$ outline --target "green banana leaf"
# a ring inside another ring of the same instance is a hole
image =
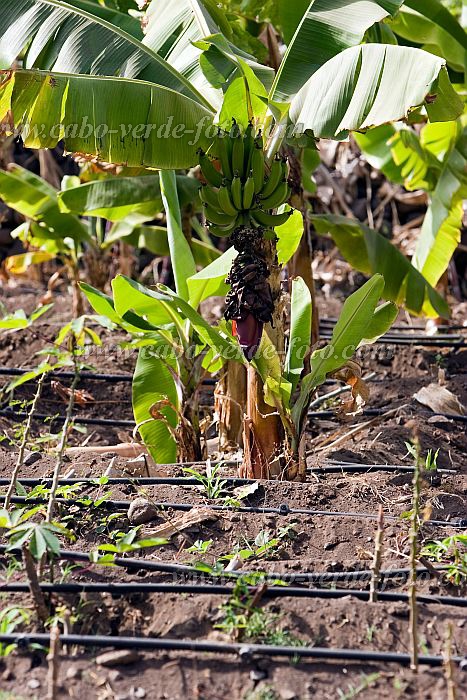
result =
[[[303,234],[304,227],[302,213],[295,209],[293,213],[289,218],[287,222],[275,228],[275,232],[277,239],[277,255],[279,264],[284,265],[292,258],[298,247]]]
[[[0,121],[8,122],[13,114],[11,127],[21,128],[26,148],[52,148],[63,138],[68,151],[97,155],[100,160],[128,165],[178,169],[193,166],[197,161],[196,151],[200,147],[207,149],[210,143],[204,129],[213,121],[213,114],[200,104],[180,93],[167,88],[142,81],[98,76],[80,76],[22,70],[6,74],[0,86]]]
[[[406,0],[399,13],[390,22],[391,29],[399,36],[437,55],[443,56],[454,70],[464,72],[466,64],[467,34],[450,11],[438,0]]]
[[[279,68],[270,95],[272,100],[287,102],[296,94],[316,71],[329,60],[346,49],[360,44],[368,28],[385,18],[397,12],[403,0],[369,0],[365,2],[358,0],[350,0],[344,3],[340,0],[316,0],[303,6],[300,2],[288,3],[284,8],[287,15],[296,17],[301,10],[302,15]]]
[[[388,122],[406,118],[411,109],[424,103],[431,121],[447,121],[455,119],[462,113],[463,105],[449,81],[444,60],[419,49],[381,44],[367,44],[346,49],[319,68],[291,101],[290,116],[296,131],[301,133],[306,129],[311,129],[316,137],[344,139],[350,131],[362,130]],[[435,99],[426,101],[427,96],[437,94]]]
[[[196,309],[202,301],[213,296],[225,296],[229,288],[225,280],[231,268],[233,261],[237,255],[235,248],[231,247],[213,262],[192,276],[187,280],[190,304]]]
[[[80,286],[92,307],[98,315],[107,317],[113,323],[121,327],[129,333],[134,334],[139,334],[144,331],[149,332],[156,332],[159,328],[149,323],[132,311],[127,311],[121,316],[116,312],[113,298],[104,293],[81,281]]]
[[[138,214],[141,222],[152,219],[163,210],[162,198],[160,188],[159,174],[142,176],[122,177],[109,176],[105,179],[92,181],[79,186],[61,192],[58,196],[61,211],[82,215],[103,217],[111,221],[120,221],[134,214]],[[197,195],[200,185],[199,180],[183,175],[177,175],[177,189],[181,208],[197,200]]]
[[[332,215],[311,215],[311,220],[317,232],[321,234],[329,233],[345,259],[354,267],[365,274],[380,273],[384,278],[384,298],[405,306],[411,313],[433,317],[439,316],[449,317],[449,309],[446,302],[422,275],[392,243],[377,232],[357,221],[342,216]]]
[[[467,196],[467,129],[464,129],[451,152],[446,156],[441,173],[436,186],[431,196],[431,201],[424,219],[413,258],[412,263],[421,273],[426,280],[432,285],[436,284],[446,269],[455,250],[460,241],[463,212],[463,201]]]
[[[297,277],[292,280],[291,303],[291,312],[289,342],[285,361],[284,374],[288,381],[292,384],[292,393],[299,383],[300,377],[304,367],[304,360],[309,350],[310,345],[312,314],[312,301],[310,292],[308,287],[301,277]]]
[[[128,311],[132,311],[147,321],[153,329],[162,326],[172,324],[174,319],[171,310],[168,310],[166,302],[171,300],[167,296],[152,290],[129,278],[123,275],[117,275],[112,281],[112,286],[115,311],[122,319]],[[181,322],[182,318],[177,320]]]
[[[17,58],[25,52],[23,63],[25,69],[38,68],[42,70],[68,74],[112,76],[143,79],[187,95],[209,108],[210,104],[185,77],[144,43],[95,12],[90,13],[73,4],[56,0],[2,0],[0,7],[0,24],[2,31],[0,42],[0,68],[9,69]]]
[[[90,241],[90,236],[87,229],[76,217],[66,213],[62,213],[59,209],[57,198],[58,193],[42,178],[27,170],[17,165],[11,165],[9,171],[0,171],[0,198],[10,207],[29,219],[35,222],[47,227],[47,236],[57,239],[71,238],[76,242]]]
[[[300,435],[312,392],[323,383],[328,375],[346,364],[355,352],[359,346],[372,342],[388,330],[396,318],[398,310],[394,303],[387,303],[377,309],[377,304],[384,291],[384,279],[382,275],[376,274],[346,300],[334,329],[330,343],[323,348],[312,353],[310,360],[310,372],[302,381],[299,395],[292,409],[292,417],[298,433]]]
[[[144,423],[150,419],[150,408],[159,399],[165,397],[178,409],[179,403],[177,388],[171,371],[167,365],[167,361],[161,359],[154,354],[160,347],[164,348],[164,341],[140,349],[133,377],[132,388],[132,400],[135,423],[139,426],[138,432],[156,463],[172,463],[176,461],[177,455],[177,446],[174,438],[166,424],[163,420],[150,420],[150,422]],[[177,413],[169,406],[160,409],[169,425],[175,428],[178,422]]]
[[[180,205],[177,190],[176,176],[173,170],[166,171],[162,170],[160,174],[160,185],[162,198],[166,215],[167,227],[167,233],[171,262],[177,294],[185,300],[189,300],[189,293],[187,279],[196,273],[196,266],[190,246],[183,232],[182,227]]]

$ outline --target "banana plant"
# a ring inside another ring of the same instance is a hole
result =
[[[84,0],[6,0],[1,7],[0,64],[5,70],[0,88],[0,120],[10,129],[21,129],[27,146],[50,147],[63,138],[69,151],[93,155],[108,162],[161,169],[162,194],[167,216],[168,243],[171,256],[179,255],[186,263],[185,272],[175,268],[176,293],[186,301],[188,278],[195,271],[188,244],[182,232],[178,206],[173,208],[173,178],[163,171],[191,167],[206,155],[223,180],[212,188],[221,209],[204,200],[206,216],[213,226],[234,227],[232,232],[241,262],[231,270],[233,320],[242,322],[248,358],[260,338],[261,324],[267,324],[260,343],[267,337],[272,347],[281,353],[284,335],[280,304],[280,278],[274,229],[285,212],[275,212],[267,193],[282,146],[301,148],[319,138],[345,139],[352,132],[407,118],[414,108],[424,109],[430,122],[456,120],[463,106],[450,82],[444,59],[421,49],[382,43],[361,43],[370,27],[395,14],[403,0],[371,0],[363,6],[359,1],[323,0],[289,6],[288,11],[297,18],[289,33],[287,49],[270,86],[270,71],[261,71],[252,59],[235,50],[226,25],[209,0],[181,3],[153,0],[147,14],[159,18],[162,7],[168,13],[162,36],[157,36],[158,19],[143,38],[119,16]],[[252,474],[264,473],[261,465],[276,463],[281,472],[286,459],[284,427],[276,407],[261,409],[270,392],[281,380],[259,369],[249,373],[246,463]],[[256,193],[246,164],[241,178],[237,151],[252,152],[244,146],[250,120],[256,130],[247,137],[251,145],[261,128],[264,139],[260,162],[268,182]],[[302,429],[308,392],[295,412],[295,425]],[[258,290],[250,277],[240,284],[244,267],[260,274]],[[195,35],[176,33],[180,26],[189,26]],[[19,55],[24,56],[20,70],[10,68]],[[200,80],[216,83],[212,90],[205,90]],[[293,459],[298,458],[298,439],[294,442]],[[281,171],[282,197],[288,195]],[[210,166],[201,162],[205,177]],[[253,304],[245,305],[253,292]],[[383,285],[374,288],[383,294]],[[236,128],[231,134],[232,117]]]

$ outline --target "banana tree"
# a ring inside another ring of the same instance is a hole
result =
[[[0,63],[5,70],[0,88],[0,118],[7,129],[22,129],[26,145],[37,148],[50,147],[63,138],[68,150],[112,162],[156,168],[163,170],[192,167],[201,157],[203,173],[215,177],[209,166],[221,173],[222,181],[205,193],[206,215],[214,227],[231,228],[240,254],[252,253],[255,271],[261,271],[259,300],[246,309],[240,297],[230,296],[230,319],[251,324],[239,331],[253,334],[243,344],[250,360],[263,323],[269,343],[280,353],[284,343],[280,274],[274,231],[284,212],[277,213],[266,189],[281,158],[277,156],[286,143],[298,148],[316,138],[345,139],[351,131],[363,131],[380,124],[405,119],[416,106],[425,110],[430,121],[454,120],[463,107],[451,85],[444,60],[421,49],[377,43],[360,44],[369,28],[398,9],[400,0],[359,1],[319,0],[306,5],[290,35],[287,49],[269,88],[270,71],[235,49],[211,2],[152,2],[147,12],[159,10],[144,39],[119,16],[84,0],[6,0],[0,9],[3,34],[0,40]],[[266,373],[249,368],[245,450],[248,473],[259,475],[279,474],[298,458],[298,438],[291,452],[284,449],[284,424],[276,405],[267,402],[271,384]],[[261,189],[252,192],[248,164],[241,177],[231,166],[241,161],[236,153],[256,139],[262,129],[261,159],[256,157],[266,176]],[[181,223],[166,199],[170,253],[188,258],[181,238],[173,235]],[[305,390],[295,416],[300,432],[311,392]],[[188,295],[185,272],[176,273],[177,292]],[[156,36],[161,9],[168,13],[164,37]],[[242,277],[242,261],[231,273],[232,289]],[[315,386],[308,367],[301,386]],[[21,54],[24,62],[19,70],[10,67]],[[179,27],[190,27],[194,34],[176,32]],[[345,365],[345,359],[338,351],[335,363]],[[206,199],[213,194],[217,197],[216,207]],[[230,152],[230,141],[242,143]],[[208,90],[206,81],[217,85]],[[230,133],[232,118],[236,129]],[[384,295],[382,286],[374,287]]]

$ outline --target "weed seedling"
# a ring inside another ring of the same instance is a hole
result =
[[[364,675],[362,674],[360,683],[357,685],[349,685],[346,692],[338,687],[337,691],[338,695],[337,694],[338,700],[351,700],[356,697],[362,692],[367,689],[375,682],[380,678],[381,674],[379,673],[372,673],[374,674]]]
[[[425,543],[421,551],[420,555],[438,563],[448,567],[445,575],[449,582],[457,586],[467,582],[467,535],[455,534],[441,540]]]
[[[29,623],[30,617],[30,613],[28,609],[11,606],[0,611],[0,634],[12,634],[20,625]],[[16,644],[4,644],[0,643],[0,657],[6,657],[16,648]]]
[[[191,468],[184,468],[183,471],[186,475],[195,478],[199,483],[198,489],[205,494],[208,498],[213,499],[220,498],[227,482],[221,478],[218,474],[221,464],[218,464],[213,467],[208,463],[206,467],[206,473],[203,474]]]

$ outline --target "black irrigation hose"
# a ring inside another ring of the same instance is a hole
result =
[[[151,501],[151,505],[156,509],[163,511],[170,510],[187,512],[197,507],[209,509],[215,512],[224,512],[266,514],[283,516],[292,515],[324,516],[362,518],[375,520],[379,517],[377,514],[354,512],[326,511],[302,508],[291,508],[285,503],[277,507],[234,506],[224,505],[171,503]],[[423,520],[423,525],[463,528],[467,527],[467,517],[456,521]],[[128,510],[133,501],[117,500],[108,499],[102,502],[99,507],[124,511]],[[44,498],[30,498],[22,496],[15,496],[11,498],[11,503],[24,504],[45,504],[49,501]],[[82,502],[84,498],[55,498],[56,503],[62,505],[89,507],[88,504]],[[400,521],[400,517],[385,514],[385,520]]]
[[[308,472],[314,474],[339,473],[343,472],[348,473],[367,473],[372,471],[413,473],[415,468],[410,466],[377,464],[369,465],[361,464],[338,463],[334,464],[308,468]],[[136,486],[165,485],[200,486],[199,479],[188,477],[106,477],[105,485],[129,485]],[[96,483],[99,477],[72,477],[59,479],[58,486],[80,484],[87,486],[100,486]],[[242,486],[256,483],[263,484],[263,480],[248,479],[226,476],[222,476],[222,481],[226,481],[228,486]],[[19,483],[26,486],[50,485],[53,478],[45,476],[41,478],[33,478],[27,477],[18,479]],[[204,466],[204,462],[188,462],[184,463],[158,464],[157,467],[182,467],[189,464],[195,466]],[[458,470],[450,469],[443,469],[437,468],[436,474],[458,474]],[[8,478],[0,478],[0,486],[9,485],[12,480]],[[217,463],[222,465],[229,464],[237,465],[239,462],[227,462],[222,460]],[[277,483],[277,480],[267,480],[267,483]]]
[[[111,383],[128,382],[132,382],[132,374],[117,374],[97,373],[82,371],[80,374],[80,379],[86,380],[105,381]],[[33,368],[0,368],[0,376],[21,376],[35,370]],[[47,373],[48,377],[56,379],[74,379],[74,373],[67,371],[55,371],[53,370]]]
[[[436,412],[418,411],[414,414],[418,417],[424,416],[431,417],[440,417],[455,421],[467,423],[467,415],[447,414]],[[315,412],[308,412],[307,417],[310,419],[336,419],[337,417],[335,411],[317,411]],[[376,417],[383,416],[388,409],[376,408],[374,409],[366,409],[358,416],[369,417]]]
[[[114,596],[122,596],[136,594],[155,594],[159,593],[176,594],[211,595],[231,595],[234,591],[233,586],[206,584],[195,585],[179,584],[139,583],[100,583],[40,583],[40,588],[44,593],[53,594],[109,593]],[[336,589],[308,588],[276,585],[268,588],[261,595],[262,599],[270,599],[294,597],[303,598],[338,599],[349,596],[365,601],[370,600],[370,592],[351,589]],[[439,596],[417,594],[417,602],[424,604],[441,604],[460,607],[467,607],[467,597]],[[409,602],[409,594],[393,592],[377,592],[378,602]],[[0,583],[0,593],[28,593],[30,589],[29,583]],[[257,592],[257,587],[248,585],[247,589],[250,594]]]
[[[96,647],[122,649],[187,651],[239,655],[244,662],[256,655],[274,657],[323,659],[349,662],[354,661],[380,663],[393,663],[410,666],[411,658],[409,654],[394,652],[380,652],[350,649],[333,649],[317,647],[280,646],[172,639],[162,638],[64,634],[59,637],[62,645],[75,645],[85,647]],[[0,634],[0,643],[16,643],[21,650],[32,644],[50,645],[50,634],[34,633],[32,634]],[[421,655],[418,660],[419,664],[433,667],[442,666],[444,662],[443,656]],[[451,661],[463,667],[465,660],[462,656],[452,656]]]
[[[208,577],[215,580],[221,578],[236,578],[240,576],[261,573],[261,577],[266,581],[298,582],[333,583],[338,581],[353,582],[369,582],[373,576],[373,572],[367,569],[363,570],[331,572],[300,572],[296,573],[284,572],[269,573],[250,570],[213,572],[208,572],[193,566],[144,559],[116,557],[111,562],[116,566],[133,571],[148,571],[160,573],[175,574],[182,576]],[[81,562],[88,565],[92,563],[89,554],[85,552],[66,550],[60,550],[55,556],[60,560]],[[406,579],[411,575],[411,568],[398,568],[379,571],[381,580]],[[23,551],[19,548],[8,549],[8,545],[0,545],[0,553],[21,557]],[[431,576],[431,571],[425,567],[416,567],[416,577]],[[438,572],[446,571],[449,567],[437,565],[432,568]]]
[[[125,427],[133,430],[135,426],[134,421],[114,419],[88,418],[74,415],[73,420],[77,424],[113,427]],[[440,417],[455,421],[467,423],[467,416],[454,414],[432,413],[425,411],[416,412],[416,416],[421,416]],[[1,409],[0,416],[15,421],[27,419],[28,414],[24,412],[16,412],[9,409]],[[308,419],[337,419],[335,411],[319,411],[308,413]],[[64,420],[64,415],[51,416],[44,414],[34,414],[34,421],[45,421],[49,424]],[[387,409],[366,409],[359,415],[363,417],[374,417],[383,416]]]
[[[432,337],[415,337],[382,336],[375,341],[376,344],[389,345],[402,345],[426,347],[457,348],[464,347],[466,344],[465,339],[461,336],[453,336],[449,341]],[[319,335],[321,340],[330,340],[332,336],[331,333],[324,333]]]

